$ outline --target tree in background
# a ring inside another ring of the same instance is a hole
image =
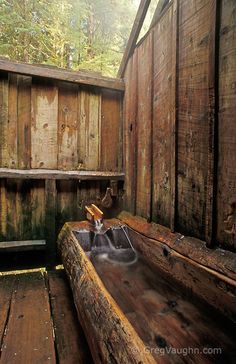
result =
[[[116,74],[134,19],[137,9],[137,0],[20,0],[0,0],[0,54],[11,59],[32,63],[50,64],[75,70],[82,69],[91,70],[112,76]]]

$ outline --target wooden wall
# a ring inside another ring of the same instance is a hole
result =
[[[62,81],[57,81],[2,72],[0,78],[0,168],[18,169],[85,170],[118,172],[122,170],[122,92],[90,86],[84,86]],[[110,181],[46,180],[0,179],[0,241],[42,239],[50,234],[50,228],[56,227],[56,232],[65,221],[80,219],[84,217],[83,210],[86,203],[99,201],[104,195]]]
[[[126,208],[131,212],[185,234],[207,241],[208,245],[220,244],[229,249],[236,250],[236,166],[235,162],[236,148],[236,52],[236,3],[230,0],[174,0],[167,7],[158,22],[138,45],[128,63],[125,74],[126,86],[124,105],[125,116],[124,145],[126,180],[125,184],[126,198]]]

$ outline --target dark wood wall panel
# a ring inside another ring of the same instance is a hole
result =
[[[232,249],[236,250],[236,161],[236,72],[236,1],[224,0],[222,2],[220,37],[219,77],[219,155],[218,172],[217,209],[218,213],[217,218],[217,223],[218,229],[217,234],[217,238],[221,245],[230,247]]]
[[[153,82],[154,86],[153,103],[153,193],[152,208],[154,221],[169,227],[172,225],[172,199],[176,198],[171,190],[175,190],[175,178],[171,175],[176,173],[172,167],[175,160],[175,112],[176,68],[176,14],[175,7],[171,6],[157,24],[154,29],[154,75]]]
[[[151,213],[151,162],[152,158],[151,151],[152,129],[152,89],[153,67],[153,34],[151,33],[138,48],[138,84],[137,113],[136,139],[137,147],[137,165],[136,194],[136,214],[150,219]]]
[[[210,102],[209,85],[209,77],[210,68],[214,66],[214,61],[211,57],[212,38],[211,34],[214,30],[214,11],[215,1],[204,0],[197,0],[193,1],[181,0],[179,12],[179,55],[178,106],[178,172],[177,229],[186,234],[194,235],[199,238],[205,239],[206,204],[207,192],[208,166],[209,140],[209,106]]]

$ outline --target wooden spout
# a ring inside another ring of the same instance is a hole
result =
[[[94,204],[89,205],[91,206],[85,206],[86,214],[87,219],[92,223],[96,222],[94,221],[102,220],[103,218],[103,212]]]

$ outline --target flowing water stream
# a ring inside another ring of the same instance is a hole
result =
[[[106,230],[103,229],[103,225],[101,220],[97,220],[95,223],[95,229],[94,236],[91,247],[90,259],[93,261],[95,259],[101,260],[105,260],[115,264],[128,265],[134,264],[137,260],[137,253],[133,246],[125,229],[122,225],[118,228],[123,232],[124,236],[123,239],[115,239],[112,233],[113,228]],[[108,235],[110,231],[110,236]]]

